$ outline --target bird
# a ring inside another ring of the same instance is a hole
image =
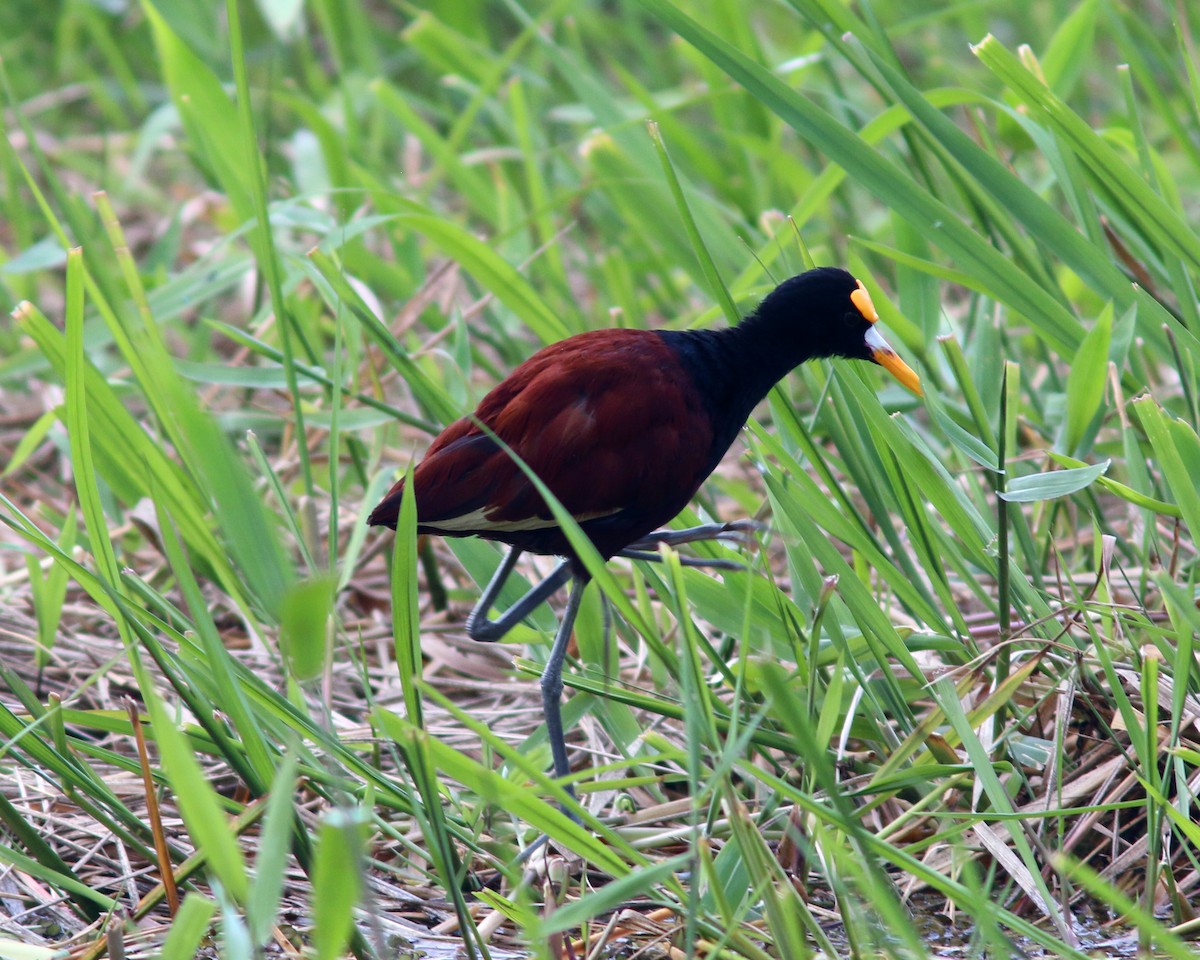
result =
[[[782,282],[736,325],[715,329],[681,330],[607,329],[581,333],[539,349],[483,397],[474,413],[452,423],[437,436],[412,474],[419,534],[484,538],[510,547],[465,623],[467,635],[478,641],[497,641],[570,580],[572,585],[541,678],[541,694],[555,777],[564,782],[571,772],[561,718],[562,673],[567,647],[589,574],[547,504],[516,458],[532,471],[575,520],[604,561],[620,555],[655,561],[658,545],[740,538],[747,527],[739,523],[712,523],[675,531],[662,528],[683,510],[724,456],[755,407],[775,384],[801,363],[818,358],[841,357],[878,363],[915,395],[923,395],[919,378],[877,330],[878,313],[864,284],[842,268],[817,266]],[[522,553],[561,557],[553,571],[494,620],[487,617]],[[395,529],[407,485],[401,478],[368,516],[368,524]],[[720,561],[691,560],[697,565],[723,566]]]

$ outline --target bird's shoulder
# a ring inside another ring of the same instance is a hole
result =
[[[621,397],[626,404],[655,401],[647,392],[648,385],[657,384],[662,389],[679,380],[679,358],[657,332],[622,328],[588,331],[544,347],[519,366],[482,400],[476,412],[478,419],[489,424],[508,413],[531,407],[547,411],[573,404],[587,406]]]

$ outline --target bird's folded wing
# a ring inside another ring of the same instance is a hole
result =
[[[670,363],[633,365],[619,342],[606,351],[591,345],[581,363],[571,356],[534,357],[547,362],[521,368],[481,404],[475,419],[465,418],[445,430],[414,473],[420,524],[448,532],[521,530],[555,526],[550,509],[514,458],[478,425],[481,421],[539,478],[580,523],[631,509],[653,509],[658,503],[689,498],[704,476],[713,442],[704,418],[694,418],[694,388],[675,377]]]

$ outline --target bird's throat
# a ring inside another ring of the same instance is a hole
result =
[[[778,342],[769,342],[752,323],[744,322],[736,327],[710,331],[665,331],[659,332],[676,353],[699,391],[714,428],[714,458],[719,460],[755,408],[779,380],[809,357],[781,347]]]

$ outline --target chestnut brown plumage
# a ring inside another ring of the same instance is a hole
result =
[[[538,351],[482,399],[474,415],[452,423],[434,441],[413,473],[419,532],[452,536],[478,536],[512,546],[467,622],[468,635],[481,640],[497,640],[569,579],[575,580],[541,683],[556,776],[570,773],[560,719],[561,667],[587,574],[539,492],[497,438],[525,463],[573,516],[604,559],[625,553],[649,560],[656,545],[737,536],[737,525],[713,524],[674,532],[659,530],[683,509],[724,455],[755,406],[778,380],[807,359],[836,356],[879,362],[907,387],[920,394],[919,379],[875,331],[877,315],[865,288],[843,269],[817,268],[783,282],[738,326],[714,331],[601,330],[577,335]],[[486,616],[522,551],[565,558],[555,571],[495,621]],[[369,516],[369,524],[395,528],[405,485],[398,482]]]

